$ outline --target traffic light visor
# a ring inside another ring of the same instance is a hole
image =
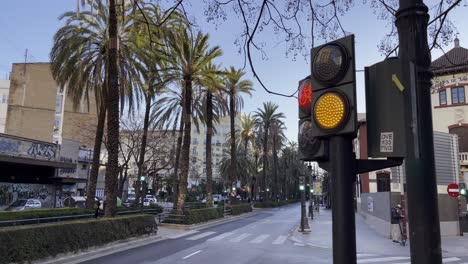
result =
[[[335,129],[340,127],[344,122],[346,118],[348,110],[347,99],[342,95],[334,92],[330,92],[324,94],[319,97],[315,104],[314,109],[314,118],[317,125],[321,128],[327,130]]]
[[[311,84],[310,79],[305,79],[302,83],[299,89],[299,95],[298,99],[299,103],[299,107],[302,112],[306,114],[310,114],[311,112],[312,92],[312,88]]]
[[[325,85],[332,85],[339,81],[343,78],[347,71],[349,62],[347,53],[345,48],[338,44],[333,43],[324,46],[318,51],[313,59],[312,64],[312,73],[314,78],[321,83]]]

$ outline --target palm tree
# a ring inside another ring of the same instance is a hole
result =
[[[98,120],[95,139],[92,165],[87,193],[87,208],[94,208],[94,203],[96,186],[105,120],[108,109],[109,90],[111,73],[109,71],[110,65],[108,59],[110,38],[108,34],[109,18],[109,9],[98,0],[85,3],[90,11],[76,12],[67,12],[60,16],[59,20],[66,20],[65,25],[54,34],[54,43],[50,54],[52,74],[58,85],[62,87],[67,86],[67,91],[72,98],[75,106],[82,100],[89,102],[89,94],[94,94],[97,106]],[[125,34],[131,26],[129,22],[111,20],[116,23],[120,43],[124,43],[118,51],[117,55],[120,59],[118,73],[118,79],[113,81],[121,84],[114,89],[120,89],[120,93],[128,98],[127,102],[131,109],[133,100],[132,86],[133,78],[136,74],[133,68],[125,58],[129,58],[132,52],[127,48]],[[113,5],[113,13],[122,11],[122,7],[117,8]],[[129,14],[132,9],[126,9]],[[118,110],[118,96],[117,98],[117,112]],[[122,100],[121,107],[125,107]],[[118,151],[118,144],[114,147]],[[115,93],[113,99],[116,100]]]
[[[265,192],[269,187],[269,180],[267,177],[267,164],[268,142],[268,136],[271,124],[280,121],[280,119],[285,117],[283,113],[278,113],[277,111],[279,106],[271,102],[263,103],[263,109],[258,108],[254,115],[256,119],[256,123],[259,128],[263,131],[263,181],[264,187]],[[268,200],[268,194],[265,195],[265,200]]]
[[[198,32],[195,37],[190,28],[184,27],[180,27],[177,31],[175,30],[168,35],[168,44],[172,56],[170,57],[172,66],[175,69],[174,74],[174,79],[179,79],[184,81],[183,100],[182,110],[184,122],[184,130],[181,154],[181,170],[178,193],[177,210],[177,214],[183,214],[185,200],[187,189],[187,181],[189,166],[189,155],[191,139],[191,122],[193,91],[193,84],[203,84],[203,79],[207,74],[206,67],[213,59],[222,55],[221,49],[217,46],[209,48],[208,43],[209,35]]]
[[[272,194],[275,199],[280,196],[279,195],[279,187],[278,164],[278,152],[281,148],[285,137],[284,132],[285,128],[284,123],[280,120],[275,120],[275,121],[271,123],[270,130],[271,139],[272,143],[273,168],[273,187]]]
[[[243,93],[251,95],[252,88],[253,84],[250,80],[241,80],[245,74],[241,69],[236,69],[232,66],[226,70],[226,76],[225,85],[229,98],[229,108],[231,135],[230,145],[231,153],[231,171],[230,169],[231,176],[230,180],[233,187],[237,185],[236,156],[235,146],[236,142],[235,135],[235,118],[237,113],[243,106],[243,100],[241,94]],[[234,196],[232,199],[232,203],[235,203],[236,200]]]
[[[212,64],[208,64],[206,70],[207,73],[212,73],[206,75],[203,86],[201,88],[200,92],[205,95],[202,105],[206,105],[205,114],[203,120],[206,125],[206,164],[206,172],[207,186],[206,184],[207,197],[206,202],[208,207],[213,207],[213,201],[212,197],[213,191],[212,166],[212,137],[214,128],[213,127],[213,121],[219,124],[219,117],[224,115],[226,106],[225,101],[222,95],[223,90],[222,83],[223,82],[222,77],[223,73],[219,70],[219,66]]]
[[[247,157],[248,155],[248,143],[254,140],[254,133],[255,121],[250,114],[247,115],[241,116],[240,121],[240,133],[239,137],[243,143],[244,148],[245,152],[244,152]],[[251,178],[248,178],[247,182],[247,186],[251,186],[255,176],[252,174]],[[252,189],[250,192],[252,193]]]

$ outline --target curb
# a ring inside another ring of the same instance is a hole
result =
[[[298,245],[307,246],[324,249],[332,249],[332,247],[323,246],[310,243],[306,243],[296,238],[294,233],[296,232],[300,232],[298,230],[300,226],[300,224],[296,224],[291,231],[288,239]],[[308,232],[309,235],[312,232]]]

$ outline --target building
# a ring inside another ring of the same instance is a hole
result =
[[[189,188],[193,185],[197,186],[198,185],[206,180],[206,127],[201,125],[198,132],[196,127],[192,126],[191,134],[192,138],[190,156],[190,162],[188,184]],[[230,132],[230,116],[220,117],[219,123],[214,123],[214,127],[217,128],[212,137],[212,155],[213,181],[218,183],[218,182],[222,181],[222,176],[219,170],[219,166],[222,158],[226,156],[230,149],[228,142],[228,136]],[[237,116],[235,122],[236,130],[239,129],[239,116]]]
[[[0,133],[4,133],[5,131],[6,118],[7,114],[8,104],[8,97],[9,93],[10,81],[8,80],[0,80]]]
[[[456,38],[452,49],[442,56],[433,61],[431,66],[435,75],[433,81],[432,93],[431,98],[433,109],[433,126],[435,131],[446,132],[457,135],[459,139],[459,143],[461,162],[461,181],[468,184],[468,105],[466,101],[466,88],[468,88],[468,49],[461,47],[458,38]]]
[[[94,142],[94,137],[97,124],[97,118],[95,100],[92,92],[90,93],[89,108],[83,99],[80,105],[74,106],[70,97],[66,96],[67,92],[67,87],[59,87],[53,78],[50,69],[50,63],[14,63],[12,67],[5,129],[5,133],[13,135],[43,141],[61,144],[62,139],[78,140],[82,145],[93,146]]]

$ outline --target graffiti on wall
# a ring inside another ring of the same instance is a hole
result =
[[[43,207],[52,207],[53,205],[54,188],[52,185],[36,184],[26,184],[4,183],[0,183],[0,207],[5,207],[9,205],[15,201],[19,199],[37,199],[41,201]]]
[[[10,156],[23,156],[32,157],[38,159],[45,159],[50,160],[56,158],[57,150],[57,145],[51,143],[32,141],[21,139],[17,139],[2,135],[0,135],[0,153],[6,154]]]
[[[51,144],[36,143],[32,143],[32,144],[29,149],[28,148],[27,154],[34,157],[41,157],[49,159],[54,158],[55,158],[56,152],[56,146]]]

